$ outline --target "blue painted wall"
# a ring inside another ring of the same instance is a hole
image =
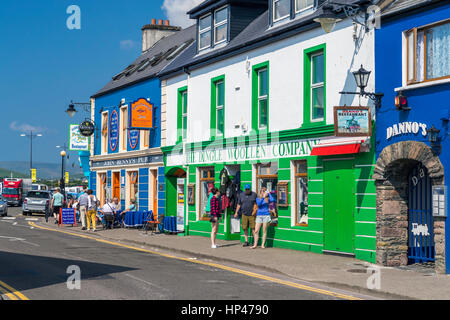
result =
[[[394,89],[402,86],[402,32],[415,27],[419,27],[446,19],[450,16],[450,4],[430,10],[410,15],[397,15],[394,21],[382,21],[381,28],[376,30],[375,39],[376,91],[384,94],[382,107],[377,114],[376,129],[376,153],[377,157],[386,146],[402,141],[419,141],[429,145],[427,138],[420,134],[410,134],[400,135],[387,140],[387,128],[395,124],[407,121],[425,123],[429,129],[433,125],[440,130],[440,135],[442,139],[442,151],[440,155],[440,160],[444,166],[446,181],[450,180],[450,141],[448,123],[441,120],[444,116],[448,117],[450,108],[450,83],[403,91],[408,101],[408,106],[413,109],[409,111],[396,111],[395,106],[395,98],[397,94]],[[446,263],[447,273],[450,273],[450,226],[449,219],[446,219]]]
[[[154,104],[154,121],[156,129],[150,130],[150,148],[160,147],[161,143],[161,130],[160,126],[161,112],[161,88],[159,79],[151,79],[140,83],[130,86],[96,98],[95,101],[95,121],[97,128],[101,129],[101,115],[100,111],[103,107],[103,111],[108,111],[109,113],[108,126],[111,114],[114,109],[117,112],[119,117],[119,130],[120,128],[120,113],[119,106],[121,99],[125,98],[125,104],[129,104],[141,98],[150,99],[150,103]],[[99,131],[96,137],[94,148],[95,155],[101,154],[101,132]],[[140,150],[139,141],[135,149],[131,148],[128,137],[127,136],[127,151],[135,151]],[[109,131],[108,134],[108,154],[119,153],[119,142],[115,151],[112,151],[109,143]],[[119,139],[121,134],[119,131]]]

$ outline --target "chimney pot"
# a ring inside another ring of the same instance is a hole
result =
[[[169,20],[165,20],[164,22],[166,26],[169,26],[170,25],[170,21]]]
[[[163,25],[163,20],[161,19],[158,20],[158,25]]]
[[[152,25],[155,25],[156,23],[156,19],[152,19],[151,22]]]

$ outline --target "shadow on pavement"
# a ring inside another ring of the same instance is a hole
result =
[[[0,251],[0,280],[5,282],[16,290],[21,291],[54,285],[66,283],[68,279],[74,272],[68,273],[67,272],[69,266],[79,266],[81,274],[81,280],[97,278],[108,278],[108,275],[137,269],[127,267],[105,264],[88,262],[80,260],[75,260],[31,255]]]

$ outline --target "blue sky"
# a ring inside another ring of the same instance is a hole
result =
[[[29,140],[19,135],[26,130],[35,129],[44,135],[33,142],[33,162],[46,162],[59,163],[60,157],[56,146],[68,141],[68,124],[81,122],[88,114],[80,111],[74,118],[69,118],[65,111],[71,100],[78,102],[89,102],[90,96],[103,87],[110,79],[133,61],[141,53],[141,26],[150,23],[151,18],[162,19],[172,18],[179,25],[186,15],[180,15],[180,3],[185,6],[191,6],[200,0],[97,0],[45,0],[41,1],[29,0],[2,0],[0,14],[0,90],[1,102],[0,132],[2,137],[0,161],[29,161]],[[65,12],[70,5],[78,5],[81,10],[81,30],[69,30],[65,24],[70,15]],[[72,152],[70,163],[76,160],[77,153]]]

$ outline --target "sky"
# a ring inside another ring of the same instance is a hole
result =
[[[75,102],[89,102],[91,96],[109,82],[112,76],[118,73],[136,59],[141,53],[141,27],[150,23],[151,19],[169,19],[172,25],[187,27],[193,23],[185,13],[203,0],[65,0],[2,0],[0,12],[0,136],[3,137],[1,144],[0,161],[30,161],[30,139],[19,135],[32,131],[43,135],[33,140],[33,162],[60,163],[60,158],[58,145],[68,144],[69,125],[79,123],[91,115],[81,108],[75,117],[71,118],[65,112],[71,100]],[[80,10],[80,29],[69,29],[66,21],[73,22],[73,11],[66,12],[71,5],[76,5]],[[70,152],[71,163],[77,159],[77,152]]]

